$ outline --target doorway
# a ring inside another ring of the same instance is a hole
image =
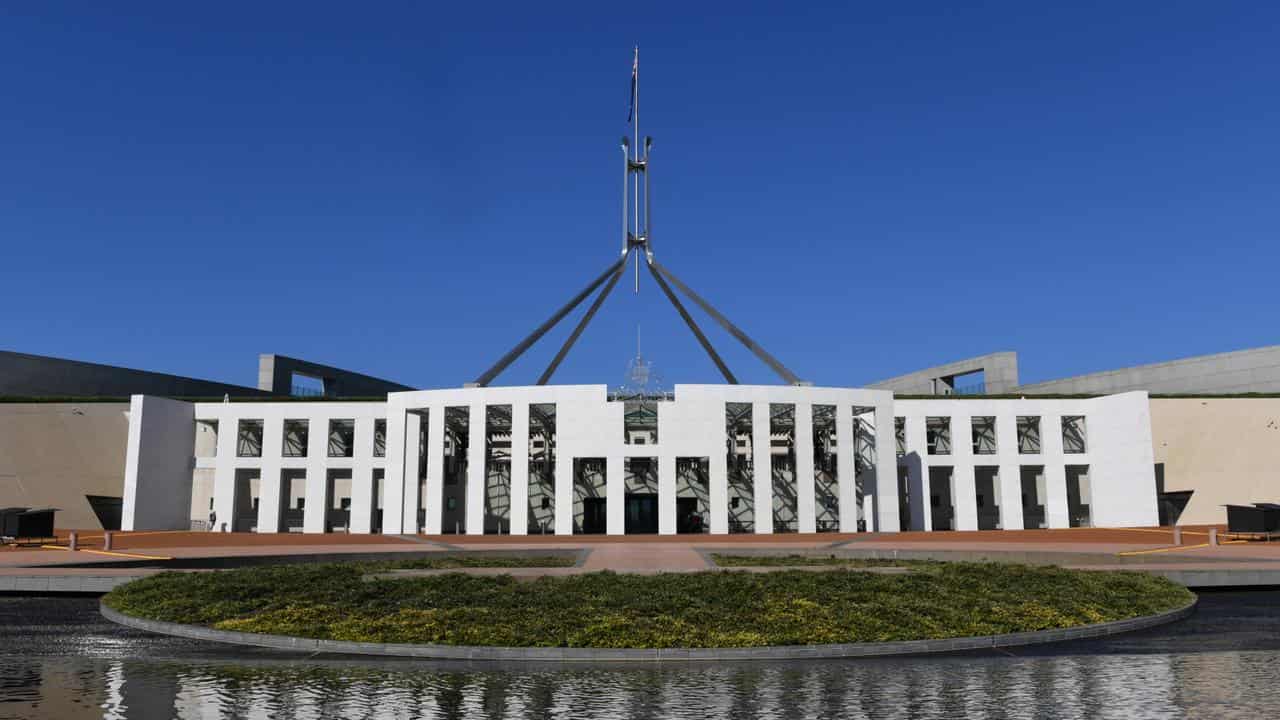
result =
[[[607,527],[607,499],[600,497],[589,497],[582,500],[583,513],[581,527],[581,534],[605,534]]]
[[[681,534],[694,533],[702,533],[706,531],[702,513],[700,512],[699,501],[698,497],[678,497],[676,501],[677,505],[677,533]]]
[[[607,532],[607,466],[604,458],[573,458],[574,476],[574,519],[573,534],[601,534]]]
[[[931,466],[929,469],[931,525],[931,529],[935,531],[950,531],[955,529],[955,507],[953,497],[953,468],[949,466]]]
[[[658,495],[652,494],[628,493],[625,498],[625,533],[629,535],[634,534],[656,534],[658,530]]]

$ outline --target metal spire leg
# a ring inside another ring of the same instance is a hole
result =
[[[502,372],[524,352],[578,305],[613,274],[618,272],[624,265],[626,258],[625,256],[614,263],[567,304],[561,308],[531,334],[505,355],[493,366],[475,380],[474,384],[481,387],[486,386],[498,375]]]
[[[650,265],[656,277],[666,277],[724,328],[787,382],[793,385],[802,385],[804,382],[714,308],[706,301],[656,261],[651,261]]]
[[[650,261],[648,265],[651,272],[658,284],[679,313],[724,377],[729,384],[738,384],[737,379],[728,368],[664,279],[655,269],[656,262]]]
[[[627,256],[624,256],[619,266],[560,349],[550,364],[537,381],[536,385],[545,385],[549,380],[574,344],[624,273]],[[628,249],[628,255],[632,252]]]

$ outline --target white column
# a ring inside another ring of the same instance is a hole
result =
[[[795,479],[797,486],[797,509],[798,531],[802,533],[816,533],[815,481],[814,452],[812,424],[812,405],[808,403],[796,403],[794,432],[795,450]]]
[[[755,534],[772,534],[773,505],[772,498],[772,453],[770,431],[770,405],[766,402],[752,402],[753,498],[755,507],[754,518]]]
[[[890,401],[875,406],[876,463],[875,492],[868,494],[867,504],[875,508],[874,517],[869,506],[867,514],[867,528],[883,532],[896,532],[900,530],[898,467],[896,449],[894,405]]]
[[[612,454],[606,458],[606,462],[607,535],[625,535],[625,476],[623,458]]]
[[[910,515],[913,530],[932,530],[930,479],[929,474],[929,464],[932,456],[928,455],[926,423],[927,415],[907,416],[905,430],[907,438],[910,498]]]
[[[574,458],[572,445],[562,445],[557,443],[554,468],[555,484],[554,490],[555,498],[554,510],[555,514],[555,535],[573,535],[574,494]]]
[[[513,535],[527,535],[528,514],[528,504],[529,479],[528,475],[529,447],[529,406],[527,402],[517,402],[512,404],[511,448],[510,475],[510,503],[509,532]]]
[[[1024,525],[1021,492],[1021,472],[1017,442],[1016,413],[996,415],[997,456],[999,460],[999,486],[996,490],[1000,495],[1000,518],[1001,528],[1005,530],[1023,529]]]
[[[677,507],[676,496],[677,489],[676,478],[676,456],[668,454],[662,454],[657,458],[658,484],[658,526],[659,534],[666,535],[676,534]]]
[[[405,500],[404,485],[405,475],[404,456],[406,428],[406,415],[404,407],[387,402],[387,410],[385,471],[383,481],[383,534],[400,534],[404,532],[403,523]]]
[[[722,411],[720,418],[720,433],[726,436],[725,441],[716,446],[717,450],[709,456],[709,526],[711,534],[728,534],[727,462],[726,449],[727,434],[723,429],[725,425],[725,419]]]
[[[1066,528],[1070,527],[1067,498],[1065,468],[1062,437],[1061,419],[1059,415],[1043,415],[1041,419],[1041,432],[1046,498],[1046,527],[1051,528]]]
[[[965,531],[977,530],[976,486],[972,442],[972,419],[968,414],[951,416],[953,466],[952,483],[956,530]]]
[[[279,527],[281,505],[288,500],[282,498],[281,460],[279,453],[283,444],[281,423],[277,421],[263,423],[263,452],[260,481],[260,496],[257,524],[259,533],[275,533],[284,530]]]
[[[402,503],[398,506],[402,514],[402,532],[406,534],[417,534],[420,530],[417,519],[420,506],[419,485],[421,415],[407,410],[404,412],[403,463],[403,492]]]
[[[443,512],[445,413],[444,406],[435,406],[426,409],[427,436],[426,441],[427,465],[427,477],[425,483],[424,518],[423,525],[425,534],[442,534]]]
[[[304,533],[324,533],[328,506],[326,462],[328,426],[327,419],[307,418],[308,428],[307,457],[307,477],[305,485]]]
[[[838,500],[839,528],[840,532],[855,532],[857,526],[855,449],[852,411],[851,407],[841,405],[836,408],[836,437]]]
[[[487,434],[486,421],[486,406],[480,402],[474,402],[469,409],[469,434],[465,519],[467,535],[484,535],[486,482],[487,478],[486,465],[487,454],[486,439]]]
[[[372,511],[376,501],[373,495],[373,463],[372,452],[374,428],[374,419],[369,417],[355,419],[351,499],[349,529],[351,533],[367,534],[371,532]]]
[[[217,453],[217,462],[214,474],[214,503],[215,525],[213,531],[221,531],[224,522],[229,532],[234,528],[234,498],[237,457],[238,422],[239,418],[232,416],[220,419]],[[139,517],[136,526],[144,528],[148,526]],[[135,397],[133,413],[138,411],[139,404]],[[263,454],[268,452],[264,441]],[[224,426],[229,427],[229,431],[223,431]]]

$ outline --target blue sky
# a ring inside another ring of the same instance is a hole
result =
[[[0,11],[0,347],[253,385],[260,351],[294,355],[426,387],[457,386],[478,374],[613,259],[619,230],[619,137],[624,134],[631,45],[641,44],[642,131],[653,136],[654,249],[660,259],[804,378],[825,385],[853,385],[961,357],[1008,349],[1019,351],[1024,382],[1277,342],[1280,193],[1280,6],[1268,3],[994,3],[967,10],[954,3],[713,5],[650,2],[641,15],[631,3],[529,4],[39,3]],[[620,284],[555,380],[617,384],[634,350],[636,328],[666,382],[716,382],[718,374],[647,275],[638,296]],[[569,323],[499,379],[505,384],[532,383],[570,328]],[[721,331],[707,330],[744,383],[777,379]]]

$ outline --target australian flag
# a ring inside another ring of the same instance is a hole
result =
[[[633,118],[636,95],[636,91],[638,75],[638,46],[634,49],[629,100],[629,105],[627,122],[631,123]]]

